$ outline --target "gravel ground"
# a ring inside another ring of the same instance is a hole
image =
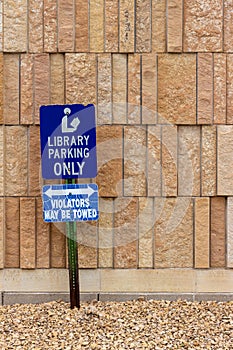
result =
[[[233,302],[189,302],[181,300],[171,301],[139,300],[124,302],[101,302],[81,303],[81,310],[75,309],[71,310],[69,304],[61,301],[39,304],[13,305],[0,307],[0,349],[35,349],[39,350],[52,349],[72,349],[76,350],[81,349],[119,350],[130,349],[138,350],[143,349],[159,350],[170,349],[214,349],[218,350],[225,349],[233,350]]]

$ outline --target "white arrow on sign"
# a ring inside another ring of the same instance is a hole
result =
[[[97,192],[91,188],[93,187],[88,186],[87,188],[71,189],[52,189],[50,186],[48,189],[44,194],[51,198],[54,196],[60,196],[77,195],[88,195],[89,198],[93,193]]]

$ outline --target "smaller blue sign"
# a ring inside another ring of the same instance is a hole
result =
[[[47,185],[43,186],[43,191],[42,195],[43,199],[43,217],[45,222],[56,222],[89,221],[98,220],[99,215],[98,206],[98,186],[95,184],[63,184],[61,185]]]

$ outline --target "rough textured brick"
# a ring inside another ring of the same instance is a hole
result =
[[[162,127],[162,196],[177,196],[177,127],[168,125]]]
[[[103,52],[104,50],[104,0],[96,0],[90,2],[90,51],[93,52]]]
[[[118,0],[105,0],[105,51],[108,52],[118,52],[119,37],[118,22]]]
[[[34,116],[33,99],[33,84],[34,80],[33,77],[34,59],[32,54],[22,54],[21,56],[20,73],[20,91],[21,95],[20,102],[20,123],[23,124],[32,124],[34,119],[33,116]]]
[[[3,102],[3,108],[4,124],[19,124],[19,55],[15,54],[9,55],[11,54],[4,54],[4,58],[3,63],[4,67],[3,74],[4,83]],[[11,103],[8,102],[11,101]]]
[[[100,268],[108,268],[113,267],[113,202],[112,198],[99,198],[99,210],[98,233],[98,263]]]
[[[3,0],[0,0],[0,51],[3,51]]]
[[[178,195],[183,196],[200,196],[200,128],[193,126],[181,126],[178,131],[179,135],[178,161]]]
[[[29,170],[28,187],[29,195],[32,196],[37,196],[41,194],[42,179],[40,177],[41,156],[40,151],[40,133],[39,126],[31,126],[29,129]]]
[[[0,196],[4,195],[4,172],[5,160],[4,156],[5,152],[5,137],[4,126],[0,126]]]
[[[156,0],[152,1],[152,52],[165,52],[166,50],[166,0]]]
[[[160,123],[168,123],[166,122],[181,124],[196,124],[196,59],[195,55],[189,55],[185,54],[181,55],[177,54],[169,54],[167,55],[162,55],[158,57],[158,117]]]
[[[226,82],[227,84],[226,77],[226,54],[220,53],[215,53],[214,56],[214,123],[217,124],[225,124],[226,122],[226,91],[227,87]]]
[[[200,198],[195,198],[195,233],[194,237],[195,245],[195,250],[194,257],[195,255],[194,268],[209,268],[210,258],[210,254],[209,250],[210,244],[210,199],[205,197]]]
[[[183,26],[182,20],[183,22],[182,13],[183,9],[182,6],[182,0],[169,0],[167,6],[168,17],[167,20],[167,48],[168,52],[181,52],[182,50],[182,36],[183,30],[182,26]]]
[[[128,126],[124,128],[124,196],[146,196],[147,189],[146,186],[146,129],[142,127],[132,126]]]
[[[223,20],[224,28],[223,27],[224,35],[224,51],[228,52],[232,52],[233,50],[233,24],[232,26],[233,20],[233,4],[232,0],[224,0],[224,22]]]
[[[157,57],[155,54],[151,54],[145,55],[145,53],[142,57],[142,123],[149,124],[155,124],[157,119],[157,114],[156,116],[157,108]]]
[[[61,52],[74,52],[75,36],[74,15],[75,14],[74,7],[74,0],[59,0],[58,5],[58,51]]]
[[[5,240],[4,235],[5,215],[4,204],[4,198],[0,198],[0,269],[4,268],[5,248],[4,244]]]
[[[233,124],[233,56],[232,54],[228,54],[227,57],[227,107],[226,105],[227,113],[227,124]]]
[[[28,5],[28,16],[29,14],[28,23],[28,38],[29,52],[31,52],[38,53],[43,52],[43,0],[29,0]]]
[[[5,195],[8,196],[27,195],[27,178],[28,174],[27,163],[27,128],[20,126],[9,126],[5,128],[5,140],[7,141],[5,145],[5,159],[7,159],[4,168],[5,190]]]
[[[161,126],[148,126],[147,141],[147,168],[148,176],[147,180],[148,192],[148,196],[161,196],[162,181],[161,174],[161,148],[162,150],[161,143]]]
[[[227,200],[227,228],[226,241],[227,245],[226,248],[227,252],[226,259],[226,266],[229,268],[233,268],[233,197],[228,197]]]
[[[82,53],[78,54],[66,54],[65,59],[66,85],[66,103],[70,104],[74,103],[87,104],[91,103],[96,104],[96,54],[91,54]]]
[[[138,255],[139,253],[138,262],[139,268],[153,268],[153,244],[154,238],[153,240],[154,230],[153,232],[154,224],[154,207],[153,198],[145,197],[139,197],[139,213],[138,217],[139,225],[139,250]]]
[[[211,53],[198,53],[198,88],[197,97],[198,101],[197,102],[198,108],[197,112],[198,118],[198,124],[211,124],[213,120],[213,57]]]
[[[99,195],[102,197],[116,197],[122,195],[122,187],[123,173],[122,162],[123,164],[122,153],[123,142],[122,127],[120,126],[113,125],[111,126],[99,126],[97,129],[97,143],[98,173],[96,181],[99,187]]]
[[[140,124],[141,100],[141,56],[136,54],[129,54],[128,57],[128,124]]]
[[[44,33],[44,52],[57,52],[57,44],[58,40],[57,29],[58,25],[57,18],[57,0],[44,0],[44,15],[43,17],[44,21],[44,25],[43,29]]]
[[[119,48],[120,52],[126,53],[129,52],[134,52],[135,48],[135,29],[134,25],[135,17],[135,10],[134,1],[132,0],[119,0],[120,11],[119,32],[120,30],[119,37],[120,37],[119,42]]]
[[[28,0],[14,0],[16,1],[8,0],[4,0],[4,25],[3,29],[4,33],[4,52],[23,52],[27,51],[27,12]]]
[[[65,95],[64,97],[65,89],[65,72],[64,68],[65,64],[64,59],[64,55],[62,54],[52,54],[50,57],[50,103],[53,104],[64,104],[65,100]]]
[[[113,123],[117,123],[121,124],[126,123],[127,112],[126,108],[127,96],[127,56],[124,54],[114,54],[112,58],[113,69]]]
[[[216,178],[217,172],[216,165],[217,161],[216,148],[216,127],[212,126],[202,126],[202,132],[201,155],[201,180],[202,196],[212,196],[216,195]]]
[[[227,195],[231,196],[233,193],[233,179],[232,175],[233,159],[233,125],[222,125],[217,127],[218,128],[217,137],[217,146],[218,144],[217,153],[217,195]]]
[[[111,68],[112,70],[111,55],[109,54],[102,54],[98,56],[98,97],[97,124],[111,124],[112,120],[112,85]]]
[[[35,200],[34,198],[20,198],[20,267],[30,269],[35,268],[35,253],[36,251],[35,244]]]
[[[78,52],[87,52],[89,49],[89,28],[88,7],[88,1],[79,0],[75,0],[76,17],[75,36],[75,51]]]
[[[50,266],[50,224],[43,221],[43,213],[42,202],[41,198],[36,198],[36,268],[49,268]]]
[[[151,1],[149,0],[136,0],[136,52],[150,52],[151,50]]]
[[[4,92],[4,88],[3,88],[5,83],[4,81],[3,64],[4,60],[3,57],[3,53],[0,52],[0,124],[2,124],[4,119],[3,114],[3,100]]]
[[[19,220],[19,198],[7,197],[5,199],[5,268],[18,268],[20,259],[19,254],[20,245]]]
[[[77,222],[77,228],[78,250],[79,264],[80,268],[97,268],[97,225],[95,221],[91,221],[87,223],[81,222]]]
[[[34,82],[34,93],[35,123],[39,125],[39,108],[41,105],[45,105],[49,104],[50,98],[50,87],[49,82],[50,72],[50,68],[49,55],[47,54],[37,54],[39,55],[35,55],[34,68],[34,77],[35,75]]]
[[[65,268],[66,266],[66,243],[65,228],[65,224],[63,223],[59,223],[54,224],[54,222],[51,226],[50,240],[51,244],[50,249],[50,256],[51,268]]]
[[[155,198],[155,268],[192,267],[193,265],[193,204],[191,198]]]
[[[208,51],[217,52],[222,51],[222,31],[223,9],[223,4],[222,0],[199,0],[195,1],[189,0],[184,0],[184,51],[192,52],[201,51]]]
[[[129,197],[127,198],[117,198],[114,202],[115,207],[114,212],[114,268],[137,268],[137,241],[138,237],[137,228],[138,199]]]
[[[226,216],[226,201],[224,197],[212,197],[211,200],[211,221],[210,225],[211,241],[211,267],[225,267],[226,239],[226,226],[225,222]]]

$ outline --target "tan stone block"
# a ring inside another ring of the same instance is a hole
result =
[[[138,235],[137,231],[138,199],[136,198],[124,197],[115,199],[114,204],[115,205],[114,210],[114,268],[137,268],[137,260],[138,252],[137,243]]]
[[[36,251],[35,242],[35,198],[20,198],[20,267],[30,269],[35,268],[35,255]]]
[[[89,48],[89,16],[88,12],[89,10],[88,1],[79,0],[75,0],[75,9],[76,13],[75,20],[75,51],[78,52],[88,52]]]
[[[210,262],[210,199],[205,197],[200,198],[195,198],[195,225],[194,246],[195,250],[194,255],[194,268],[209,268]]]
[[[188,54],[179,55],[179,54],[158,55],[158,113],[159,123],[192,124],[196,124],[196,56]]]
[[[223,13],[223,0],[199,0],[195,1],[189,0],[184,0],[184,51],[193,52],[199,52],[204,51],[217,52],[222,51],[223,33],[222,29]]]
[[[14,1],[10,0],[4,0],[4,23],[3,27],[4,35],[4,52],[23,52],[27,51],[27,20],[28,0],[18,0]]]
[[[212,197],[211,200],[211,221],[210,225],[211,241],[211,267],[215,268],[216,267],[225,267],[226,251],[225,247],[226,247],[226,226],[225,222],[226,214],[226,201],[224,197]]]
[[[155,222],[154,213],[154,205],[153,198],[145,197],[139,197],[139,213],[138,217],[139,225],[139,243],[138,262],[139,268],[153,268],[154,263],[153,262],[154,250],[153,252],[154,238],[154,220]]]
[[[169,0],[167,6],[167,14],[168,18],[167,19],[167,48],[168,52],[181,52],[182,50],[182,45],[183,23],[183,7],[182,0]]]
[[[149,0],[136,0],[136,52],[151,52],[151,1]]]
[[[198,120],[198,124],[212,124],[213,118],[213,55],[210,53],[199,53],[197,57],[198,63],[198,85],[197,97],[198,101],[197,102],[198,108],[197,112]]]
[[[64,104],[65,100],[64,91],[65,93],[65,68],[64,55],[62,54],[51,54],[50,57],[50,103],[53,104]]]
[[[56,224],[52,223],[51,227],[50,238],[50,267],[53,268],[65,268],[66,266],[66,243],[65,228],[65,224],[63,223]]]
[[[112,94],[113,102],[113,123],[124,124],[127,120],[127,111],[126,107],[127,99],[127,55],[123,54],[114,54],[112,57],[112,62],[113,68],[112,66],[113,76],[113,90]]]
[[[0,196],[2,196],[5,194],[4,191],[4,175],[5,159],[4,154],[5,156],[5,130],[4,126],[0,126]]]
[[[217,178],[216,180],[217,174],[217,154],[216,156],[217,148],[217,143],[216,126],[202,126],[202,135],[201,152],[202,152],[201,159],[201,182],[202,196],[212,196],[216,195],[217,190],[216,186]]]
[[[218,125],[217,128],[217,146],[218,144],[217,151],[217,195],[230,196],[233,194],[233,179],[232,175],[233,159],[233,125]]]
[[[23,54],[21,55],[20,74],[20,91],[21,95],[20,102],[20,123],[23,124],[32,124],[33,122],[34,117],[33,98],[33,87],[34,81],[33,76],[34,60],[34,56],[31,54]]]
[[[97,0],[93,1],[90,1],[90,52],[103,52],[104,50],[104,0]]]
[[[58,51],[61,52],[74,52],[75,38],[74,15],[75,13],[74,0],[59,0],[58,5]]]
[[[157,56],[154,54],[147,54],[149,55],[144,54],[142,57],[142,124],[155,124],[157,119],[157,62]]]
[[[28,5],[28,46],[29,52],[38,53],[44,52],[43,51],[43,9],[44,11],[43,4],[43,0],[29,0]]]
[[[4,120],[3,113],[3,102],[4,90],[4,86],[5,82],[4,81],[3,64],[4,60],[3,57],[3,53],[0,52],[0,124],[2,124]]]
[[[232,52],[233,50],[233,28],[232,24],[233,18],[233,5],[232,0],[224,0],[224,10],[223,8],[224,14],[223,28],[224,34],[224,44],[223,48],[225,52]]]
[[[141,56],[137,54],[129,54],[128,57],[128,124],[140,124],[141,104]]]
[[[119,51],[123,53],[127,53],[134,52],[135,50],[135,23],[134,25],[135,19],[135,4],[134,0],[119,0],[120,12],[119,11],[120,16],[119,23]]]
[[[4,68],[3,73],[4,88],[3,93],[3,116],[5,124],[19,124],[19,55],[15,54],[4,54],[3,61]]]
[[[99,198],[99,209],[98,232],[98,267],[103,268],[108,268],[113,267],[113,214],[114,210],[113,205],[113,198]]]
[[[200,173],[200,128],[195,126],[181,126],[178,131],[178,135],[179,139],[178,144],[179,144],[178,151],[178,196],[200,196],[200,180],[201,182]]]
[[[147,149],[146,146],[146,130],[144,127],[136,126],[125,126],[124,129],[124,196],[146,196],[147,191],[147,187],[146,160]]]
[[[97,120],[97,124],[111,124],[112,120],[112,102],[111,104],[112,98],[112,76],[111,72],[112,68],[111,58],[111,54],[102,54],[98,56],[98,92],[97,90],[98,97]]]
[[[152,52],[165,52],[166,50],[166,0],[153,0],[152,3]]]
[[[200,270],[196,272],[196,292],[211,293],[232,293],[233,289],[232,287],[233,285],[232,272],[231,270],[221,269],[208,269],[210,270],[206,270],[202,271]]]
[[[177,196],[177,174],[178,170],[177,163],[177,127],[175,126],[168,125],[162,127],[162,195],[167,197],[172,196]]]
[[[166,268],[193,267],[193,203],[191,199],[187,197],[185,198],[155,198],[155,253],[155,268]]]
[[[78,103],[86,105],[91,103],[96,104],[96,54],[91,54],[82,53],[78,54],[65,54],[66,90],[66,103],[70,104],[74,103]]]
[[[227,87],[226,74],[226,54],[220,53],[215,53],[214,56],[214,123],[217,124],[225,124],[226,122],[226,91]]]
[[[88,222],[77,222],[77,231],[78,251],[79,267],[82,268],[97,268],[97,223],[94,221],[90,221]]]
[[[39,196],[41,193],[41,187],[42,185],[40,175],[41,156],[40,151],[40,131],[39,126],[31,126],[29,129],[29,172],[28,187],[29,195],[32,196]]]
[[[227,97],[227,104],[226,108],[227,114],[227,124],[232,124],[233,122],[233,54],[228,54],[227,57],[227,82],[226,80],[227,86],[227,93],[226,91]]]
[[[122,156],[123,140],[122,127],[114,125],[109,126],[105,125],[97,127],[97,148],[98,170],[98,174],[96,180],[97,185],[98,183],[100,197],[116,197],[122,195],[122,190],[123,168],[122,164],[123,162]]]
[[[108,52],[118,52],[119,37],[119,33],[118,24],[119,18],[118,14],[119,8],[118,0],[105,0],[105,51]]]
[[[227,220],[226,247],[226,266],[229,268],[233,268],[233,197],[228,197],[227,200]]]
[[[34,60],[34,85],[35,83],[34,90],[34,97],[35,119],[35,123],[39,125],[39,109],[41,105],[48,105],[50,100],[50,68],[49,55],[47,54],[36,54]]]
[[[0,269],[4,268],[5,252],[5,239],[4,235],[5,231],[4,229],[5,223],[5,213],[4,198],[0,198]]]
[[[57,44],[58,40],[57,29],[58,25],[57,20],[57,0],[44,0],[44,16],[43,14],[44,25],[43,29],[44,33],[44,52],[57,52]]]
[[[3,0],[1,0],[0,3],[0,51],[3,51]]]
[[[42,202],[41,198],[36,198],[36,268],[49,268],[50,266],[50,224],[43,221],[43,211]]]
[[[6,139],[5,148],[5,159],[7,159],[4,168],[5,194],[7,196],[13,196],[22,195],[22,196],[27,194],[27,175],[28,177],[27,160],[28,147],[27,144],[27,128],[20,126],[9,126],[5,128],[5,141]]]
[[[19,227],[20,229],[19,216],[19,198],[7,197],[5,199],[5,268],[18,268],[20,259],[19,255],[20,247],[20,234]]]
[[[148,125],[147,142],[147,168],[148,176],[147,180],[148,192],[148,196],[162,196],[161,189],[162,185],[161,158],[161,136],[162,138],[161,131],[161,126],[155,126]]]

